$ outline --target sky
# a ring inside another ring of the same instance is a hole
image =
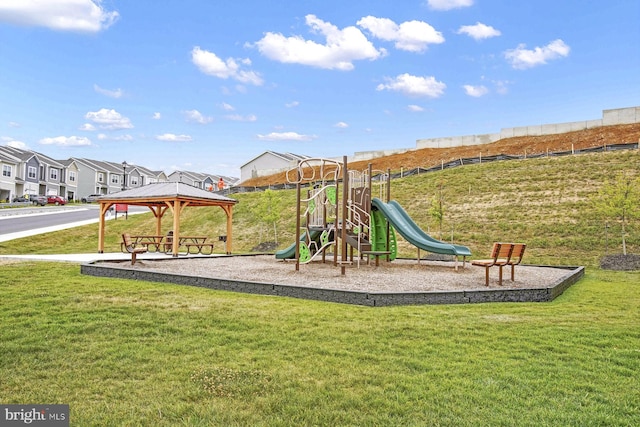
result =
[[[0,0],[0,143],[43,153],[55,159],[78,157],[136,164],[169,173],[181,170],[240,177],[240,166],[268,150],[318,157],[340,157],[364,151],[415,148],[417,139],[492,133],[511,127],[599,119],[603,110],[640,106],[640,1],[522,0],[340,0]]]

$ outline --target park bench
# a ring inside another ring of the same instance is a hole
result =
[[[499,278],[498,285],[502,285],[503,267],[510,265],[511,267],[511,280],[514,281],[515,273],[515,266],[521,263],[525,251],[526,245],[521,243],[516,244],[512,243],[494,243],[491,255],[491,259],[475,260],[472,261],[472,265],[480,266],[484,267],[486,272],[485,275],[486,286],[489,286],[489,271],[491,267],[496,266],[499,268]]]
[[[138,245],[129,233],[123,233],[122,236],[123,241],[123,245],[126,251],[131,254],[132,258],[131,259],[131,264],[134,265],[136,261],[136,258],[138,254],[146,253],[148,251],[147,246],[143,245]]]

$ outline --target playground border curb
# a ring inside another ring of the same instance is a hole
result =
[[[496,302],[548,302],[555,299],[584,276],[586,269],[582,266],[551,266],[533,265],[533,267],[556,268],[566,270],[567,274],[551,285],[538,288],[516,289],[496,289],[460,291],[404,292],[382,292],[378,293],[346,290],[340,290],[255,282],[178,274],[136,270],[127,266],[102,265],[103,260],[81,264],[81,274],[99,277],[126,279],[201,287],[209,289],[254,294],[286,297],[376,307],[407,305],[462,304]]]

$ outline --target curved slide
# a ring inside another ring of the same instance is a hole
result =
[[[402,237],[415,246],[426,251],[439,254],[462,256],[464,257],[472,255],[470,249],[466,246],[450,244],[434,239],[423,231],[411,218],[398,202],[392,201],[388,204],[377,198],[372,199],[372,206],[380,211]]]
[[[296,243],[295,242],[287,248],[277,251],[275,254],[276,259],[291,259],[295,258]],[[320,238],[321,232],[322,231],[312,230],[310,232],[310,240],[314,241]],[[300,237],[300,241],[306,241],[307,233],[306,230]]]

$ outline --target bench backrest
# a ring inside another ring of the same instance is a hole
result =
[[[520,264],[520,263],[522,259],[526,248],[526,244],[518,243],[513,245],[513,251],[512,251],[510,263],[513,264]]]
[[[514,247],[514,244],[502,243],[494,243],[491,256],[494,260],[499,259],[506,259],[507,261],[511,258]]]
[[[134,244],[133,243],[131,237],[132,236],[128,233],[123,233],[122,236],[124,245],[127,250],[127,251],[131,252],[133,249]]]

